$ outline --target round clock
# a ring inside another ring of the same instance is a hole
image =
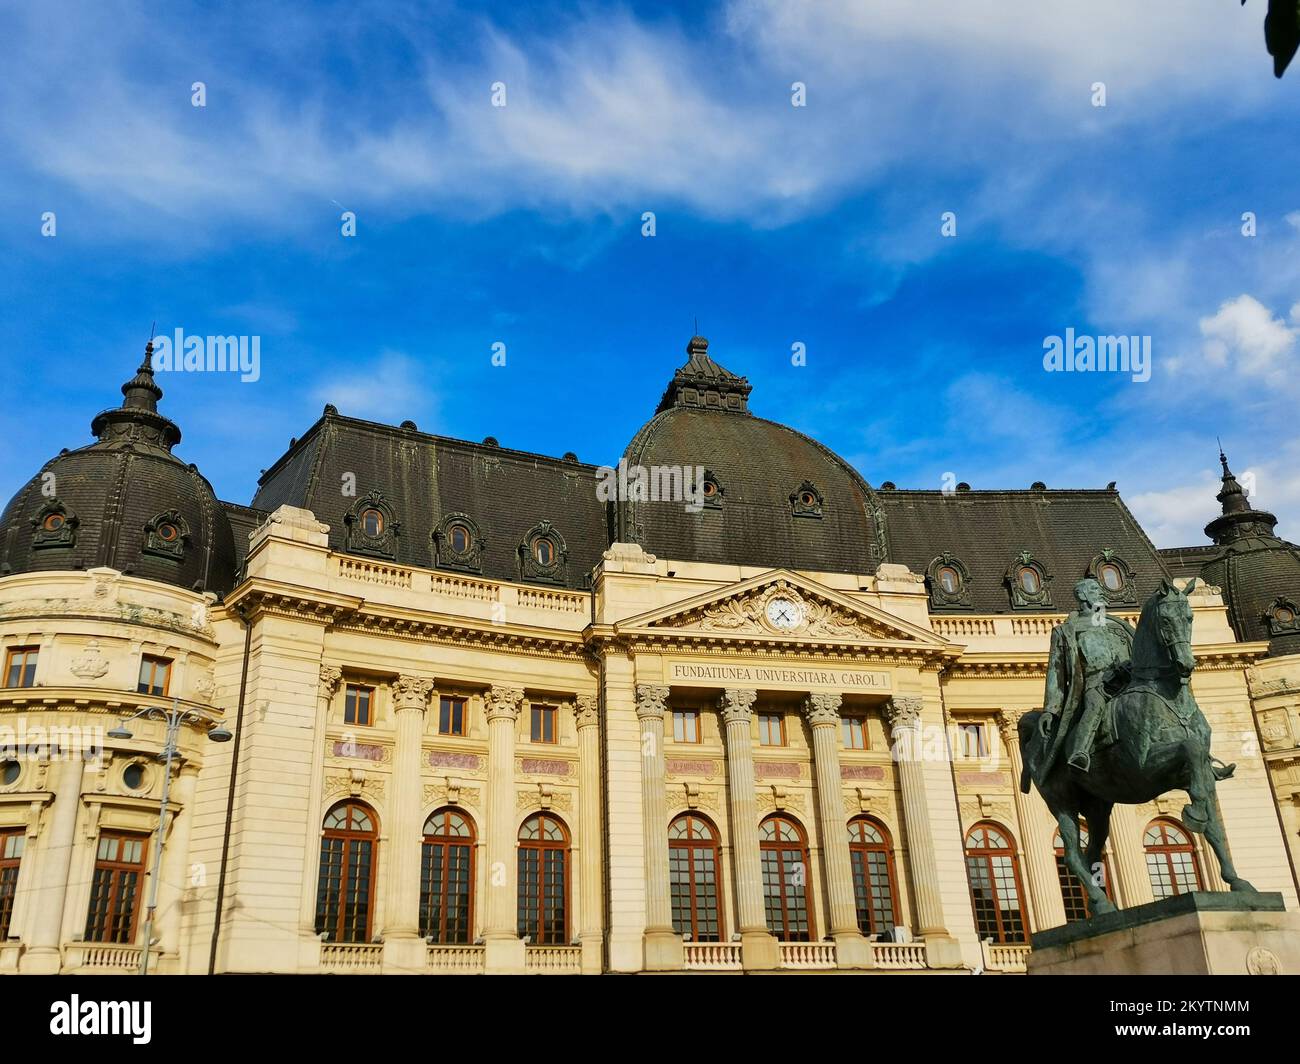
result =
[[[779,630],[791,630],[799,627],[802,622],[802,610],[799,604],[790,599],[782,597],[774,597],[768,601],[766,608],[766,618],[773,627]]]

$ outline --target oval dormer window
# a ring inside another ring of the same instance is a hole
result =
[[[159,524],[156,530],[156,534],[160,540],[166,543],[174,543],[178,538],[180,534],[179,529],[176,525],[170,522],[164,522]]]
[[[942,566],[937,573],[940,586],[947,595],[955,595],[961,590],[961,576],[953,566]]]
[[[1030,566],[1024,566],[1019,569],[1018,579],[1021,590],[1028,595],[1037,595],[1041,588],[1040,578],[1036,570]]]
[[[42,530],[49,532],[56,532],[62,529],[65,524],[65,519],[63,515],[58,513],[51,513],[47,515],[42,523]]]
[[[1287,625],[1293,623],[1296,618],[1295,612],[1290,608],[1286,606],[1279,606],[1274,609],[1273,616],[1274,620],[1280,624]]]
[[[363,511],[361,515],[361,527],[364,534],[372,538],[378,538],[382,535],[384,528],[384,519],[382,513],[377,509],[372,507]]]
[[[455,554],[465,554],[469,548],[471,540],[469,530],[465,525],[457,523],[450,526],[448,530],[448,542],[451,549]]]
[[[1111,592],[1116,592],[1122,589],[1124,584],[1123,574],[1119,566],[1112,562],[1108,562],[1101,565],[1098,570],[1099,581],[1105,590]]]
[[[539,538],[534,542],[533,549],[534,557],[538,564],[547,567],[552,566],[555,561],[555,546],[549,539]]]

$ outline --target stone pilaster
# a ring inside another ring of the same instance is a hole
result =
[[[667,686],[638,685],[636,689],[636,709],[640,730],[642,773],[643,830],[646,871],[645,969],[652,971],[679,970],[683,964],[683,943],[672,927],[668,876],[667,805],[665,785],[664,720],[670,690]]]
[[[600,723],[599,700],[595,695],[579,695],[574,703],[579,753],[579,839],[582,855],[580,871],[581,926],[579,937],[582,948],[582,966],[585,974],[599,974],[603,969],[603,907],[602,886],[603,852],[600,747]]]
[[[962,964],[960,945],[946,928],[933,834],[930,822],[923,760],[927,744],[924,740],[922,725],[923,699],[918,696],[895,696],[884,707],[885,718],[890,728],[894,758],[898,768],[904,820],[908,839],[909,869],[916,901],[916,915],[919,935],[925,939],[928,965],[932,967],[956,967]]]
[[[25,973],[54,974],[60,970],[60,941],[81,796],[84,763],[80,756],[70,757],[65,752],[58,764],[53,790],[55,795],[47,833],[40,851],[36,893],[32,900],[34,913],[28,946],[21,959],[20,970]]]
[[[746,969],[770,970],[779,967],[779,951],[776,939],[766,928],[758,832],[758,816],[752,748],[752,716],[757,694],[755,690],[727,689],[722,694],[719,704],[725,732],[733,862],[737,902],[737,916],[742,948],[742,963]]]
[[[304,831],[302,894],[300,912],[300,971],[313,972],[318,968],[320,944],[315,931],[315,914],[324,808],[323,796],[325,763],[324,737],[331,703],[342,681],[342,670],[336,666],[322,665],[319,670],[316,713],[313,729],[313,744],[314,756],[311,761],[306,806],[306,820]]]
[[[517,895],[517,843],[514,772],[516,726],[523,700],[523,689],[493,686],[487,690],[484,701],[489,733],[488,775],[487,892],[484,929],[486,964],[489,973],[521,973],[525,967],[525,946],[518,934]]]
[[[829,932],[837,945],[837,964],[843,968],[863,968],[871,965],[872,957],[870,947],[858,928],[847,831],[841,795],[842,789],[839,752],[840,707],[842,700],[841,694],[817,693],[806,696],[803,711],[812,731],[819,825],[822,844],[826,904],[829,921]]]
[[[422,744],[428,700],[434,685],[431,679],[403,674],[393,684],[395,727],[395,742],[392,783],[392,801],[389,812],[389,842],[385,855],[387,863],[383,962],[385,971],[419,973],[425,969],[425,946],[419,935],[419,903],[422,794]]]
[[[1025,795],[1019,785],[1023,767],[1018,731],[1019,722],[1025,709],[1006,709],[997,713],[996,720],[1002,744],[1010,763],[1015,807],[1020,834],[1021,851],[1024,857],[1031,904],[1037,931],[1062,925],[1067,921],[1055,861],[1053,842],[1055,823],[1045,803],[1035,790]]]
[[[159,887],[158,933],[160,951],[166,957],[176,957],[179,953],[181,922],[181,902],[189,880],[191,830],[195,814],[194,801],[198,777],[198,768],[191,764],[184,764],[178,769],[171,791],[169,804],[173,804],[163,857],[163,872]]]

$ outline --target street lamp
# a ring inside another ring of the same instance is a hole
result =
[[[138,719],[166,721],[166,733],[164,745],[159,757],[164,763],[164,775],[158,827],[155,838],[153,862],[144,928],[144,946],[142,952],[139,975],[147,975],[154,920],[161,874],[161,865],[164,836],[169,800],[172,762],[177,753],[177,738],[182,724],[212,723],[213,717],[193,709],[181,709],[178,698],[174,697],[170,709],[153,706],[141,706],[135,714],[124,718],[106,734],[114,740],[131,740],[134,734],[125,726],[131,721]],[[207,731],[208,738],[215,742],[228,742],[232,737],[232,733],[219,724]]]

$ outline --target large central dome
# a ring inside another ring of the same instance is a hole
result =
[[[687,345],[688,361],[671,379],[655,416],[636,433],[623,456],[629,469],[639,466],[655,477],[656,468],[702,467],[708,476],[704,509],[692,513],[682,501],[621,501],[617,508],[616,539],[640,544],[646,551],[669,559],[830,572],[873,573],[883,557],[883,525],[872,489],[848,464],[820,443],[787,427],[752,415],[748,410],[749,382],[718,365],[708,354],[708,341],[697,335]]]

